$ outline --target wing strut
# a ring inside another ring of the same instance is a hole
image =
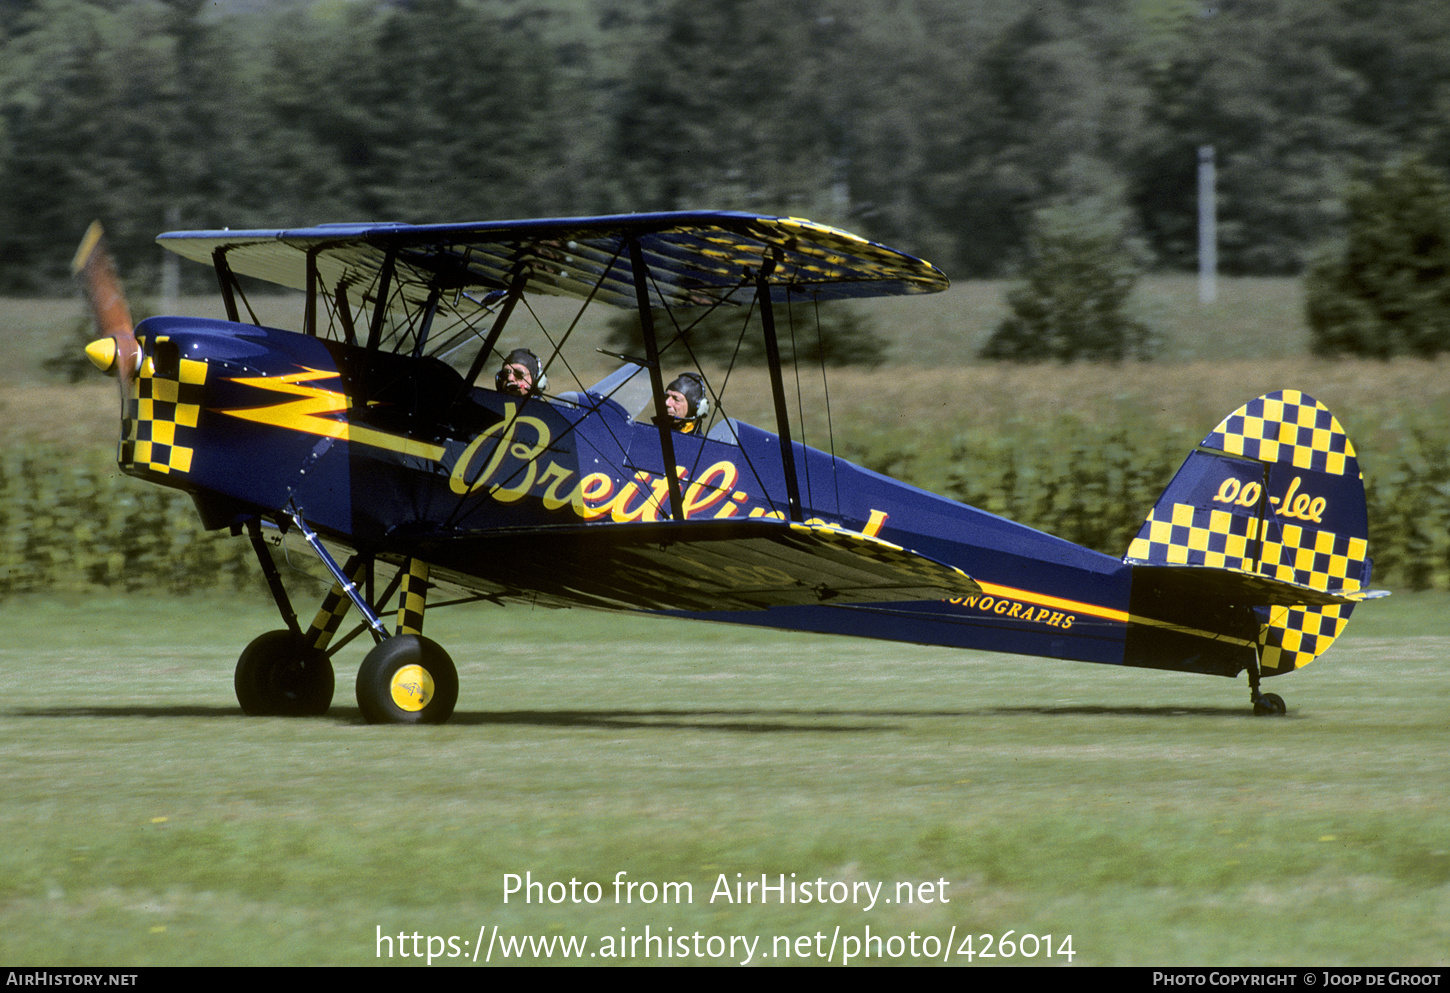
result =
[[[672,517],[676,520],[684,521],[684,510],[681,486],[677,470],[672,428],[666,415],[665,392],[659,358],[658,345],[648,295],[647,270],[638,237],[631,235],[628,241],[631,265],[646,354],[646,363],[649,371],[665,473],[667,481]]]
[[[466,394],[490,359],[494,348],[502,332],[522,294],[530,274],[530,269],[526,266],[520,266],[513,274],[507,293],[494,322],[465,379],[465,385],[460,397]]]
[[[340,280],[335,290],[335,312],[344,331],[346,343],[350,346],[357,346],[356,331],[344,280]]]
[[[398,251],[396,247],[388,247],[379,278],[377,299],[370,326],[367,347],[370,351],[375,351],[379,346],[388,309],[388,300],[396,268]]]
[[[317,305],[318,279],[317,254],[326,245],[316,245],[309,248],[306,253],[306,282],[304,320],[303,333],[312,336],[317,336]]]
[[[757,298],[759,302],[777,424],[777,428],[787,492],[789,521],[802,522],[802,504],[790,434],[788,413],[781,371],[781,363],[769,284],[769,279],[778,261],[774,254],[763,258],[757,277]]]
[[[421,357],[428,340],[442,293],[440,285],[435,283],[432,287],[425,305],[424,315],[420,326],[415,333],[415,343],[412,354],[415,359]]]
[[[239,311],[236,300],[234,287],[235,279],[227,259],[227,247],[219,246],[213,251],[213,264],[218,280],[228,320],[237,324],[240,320]]]

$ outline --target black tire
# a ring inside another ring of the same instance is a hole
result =
[[[234,685],[238,701],[244,713],[254,716],[320,716],[327,712],[334,694],[335,678],[331,662],[325,652],[307,646],[287,629],[265,633],[253,640],[240,655],[235,672]]]
[[[1285,702],[1279,695],[1271,693],[1261,695],[1254,705],[1254,713],[1258,716],[1283,716],[1287,710]]]
[[[383,642],[369,651],[358,672],[356,686],[357,700],[364,719],[370,723],[431,724],[443,723],[451,716],[458,698],[459,686],[456,668],[445,650],[435,642],[417,635],[399,635]]]

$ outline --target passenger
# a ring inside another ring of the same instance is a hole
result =
[[[496,389],[500,392],[517,397],[541,396],[547,387],[547,379],[539,359],[530,349],[518,348],[509,353],[496,376]]]
[[[693,372],[684,372],[666,386],[665,401],[666,412],[674,430],[689,434],[698,433],[703,429],[704,423],[709,414],[710,406],[703,377]]]

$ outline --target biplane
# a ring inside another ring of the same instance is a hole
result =
[[[96,365],[117,374],[122,402],[118,464],[129,475],[190,493],[205,528],[247,536],[285,626],[247,644],[235,668],[236,697],[248,715],[320,715],[330,707],[337,651],[364,634],[373,640],[356,674],[356,699],[367,722],[434,723],[448,720],[458,699],[458,674],[445,648],[421,634],[429,610],[476,602],[627,611],[1233,677],[1246,670],[1254,713],[1283,714],[1283,698],[1260,690],[1262,677],[1291,672],[1324,653],[1371,590],[1365,499],[1354,448],[1326,407],[1296,390],[1258,397],[1226,417],[1188,457],[1119,559],[875,473],[793,439],[777,318],[824,301],[945,291],[949,281],[927,261],[809,220],[726,212],[670,212],[464,224],[339,224],[287,230],[184,231],[160,235],[162,246],[215,269],[228,318],[152,317],[133,328],[98,229],[89,234],[76,258],[103,336],[86,349]],[[704,373],[666,381],[688,359],[699,314],[753,315],[768,359],[773,426],[740,421]],[[541,294],[637,311],[644,345],[596,383],[574,382],[566,348],[573,328],[514,331],[511,319]],[[301,291],[300,330],[284,330],[242,318],[250,279]],[[277,548],[312,559],[331,586],[310,622],[300,621],[277,563]],[[498,370],[518,355],[502,348],[533,338],[527,390]],[[685,387],[694,386],[688,420],[676,415]]]

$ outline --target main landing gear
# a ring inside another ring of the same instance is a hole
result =
[[[250,643],[239,658],[235,678],[236,693],[243,712],[250,715],[315,716],[327,713],[334,691],[334,674],[328,648],[350,606],[357,606],[376,643],[364,659],[356,677],[356,697],[364,719],[371,723],[433,724],[446,722],[455,708],[460,687],[455,665],[443,647],[421,635],[428,586],[428,563],[411,558],[379,600],[384,603],[401,587],[396,629],[391,635],[357,585],[371,563],[356,555],[340,568],[310,529],[295,515],[293,521],[336,580],[308,629],[302,630],[256,521],[249,522],[248,529],[257,557],[287,628],[263,634]]]
[[[237,697],[244,713],[256,716],[318,716],[327,711],[334,693],[334,671],[326,652],[313,646],[298,634],[287,629],[267,632],[253,640],[242,653],[236,668],[234,684]]]
[[[400,634],[379,644],[369,652],[359,670],[356,685],[357,700],[364,717],[370,723],[442,723],[451,715],[457,700],[459,689],[456,668],[446,652],[435,642],[414,634]]]

